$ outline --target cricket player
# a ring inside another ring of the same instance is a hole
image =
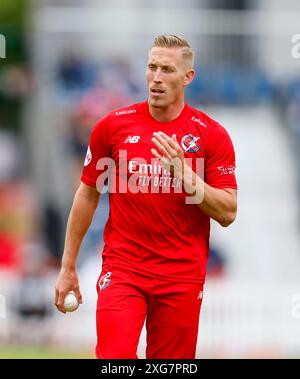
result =
[[[209,248],[210,217],[226,228],[235,220],[237,208],[237,186],[235,176],[235,154],[231,139],[224,127],[202,112],[189,106],[184,100],[184,91],[194,78],[194,52],[186,40],[174,35],[161,35],[156,38],[149,52],[146,74],[148,90],[148,97],[146,101],[113,111],[97,122],[92,131],[79,187],[76,193],[68,221],[61,269],[55,288],[55,303],[59,311],[66,313],[63,304],[67,292],[73,289],[79,302],[82,302],[76,267],[76,261],[82,240],[91,222],[107,177],[109,181],[110,213],[105,227],[102,269],[96,287],[98,294],[96,317],[97,333],[96,358],[109,359],[118,358],[137,359],[137,348],[142,327],[146,320],[147,342],[146,359],[195,359],[200,310],[202,302]]]

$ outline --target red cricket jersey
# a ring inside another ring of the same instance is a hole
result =
[[[150,114],[147,101],[145,101],[110,113],[96,124],[93,129],[82,174],[81,181],[90,186],[100,185],[107,173],[106,167],[99,159],[107,157],[112,159],[111,175],[116,179],[111,182],[111,190],[109,196],[110,210],[104,233],[103,268],[109,271],[115,267],[119,267],[146,275],[156,276],[168,280],[192,283],[204,283],[209,249],[210,218],[195,204],[186,204],[187,195],[178,179],[167,172],[151,153],[151,148],[156,148],[151,140],[154,132],[162,131],[170,136],[176,134],[178,142],[185,152],[185,158],[191,158],[193,169],[197,158],[201,158],[204,164],[202,176],[207,184],[217,188],[237,188],[235,176],[235,155],[233,145],[227,131],[219,124],[200,111],[186,104],[180,115],[170,122],[158,122]]]

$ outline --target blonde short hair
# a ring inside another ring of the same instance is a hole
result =
[[[153,45],[152,44],[151,49],[155,47],[175,48],[179,48],[183,50],[182,51],[183,59],[188,62],[190,67],[193,67],[194,63],[195,56],[195,52],[194,51],[189,44],[184,38],[174,35],[160,35],[155,38]]]

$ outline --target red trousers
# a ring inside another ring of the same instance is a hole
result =
[[[110,272],[102,271],[97,284],[98,297],[96,318],[97,326],[97,336],[96,357],[102,359],[137,359],[137,349],[142,328],[146,319],[147,344],[146,353],[146,359],[195,359],[200,309],[202,304],[203,284],[194,284],[180,283],[180,277],[178,283],[145,276],[119,269],[112,269]]]

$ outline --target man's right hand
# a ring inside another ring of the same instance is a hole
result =
[[[64,300],[69,291],[74,291],[76,297],[80,305],[82,303],[82,299],[80,291],[76,269],[76,261],[82,241],[91,223],[100,198],[100,195],[96,188],[87,185],[82,182],[76,192],[68,220],[67,225],[64,250],[61,268],[55,287],[55,304],[58,310],[63,313],[66,313],[64,306]]]
[[[66,312],[64,305],[64,300],[69,291],[74,291],[76,297],[79,303],[82,304],[82,297],[80,292],[78,278],[77,273],[75,269],[67,269],[62,267],[57,280],[55,287],[55,305],[59,311],[65,314]]]

